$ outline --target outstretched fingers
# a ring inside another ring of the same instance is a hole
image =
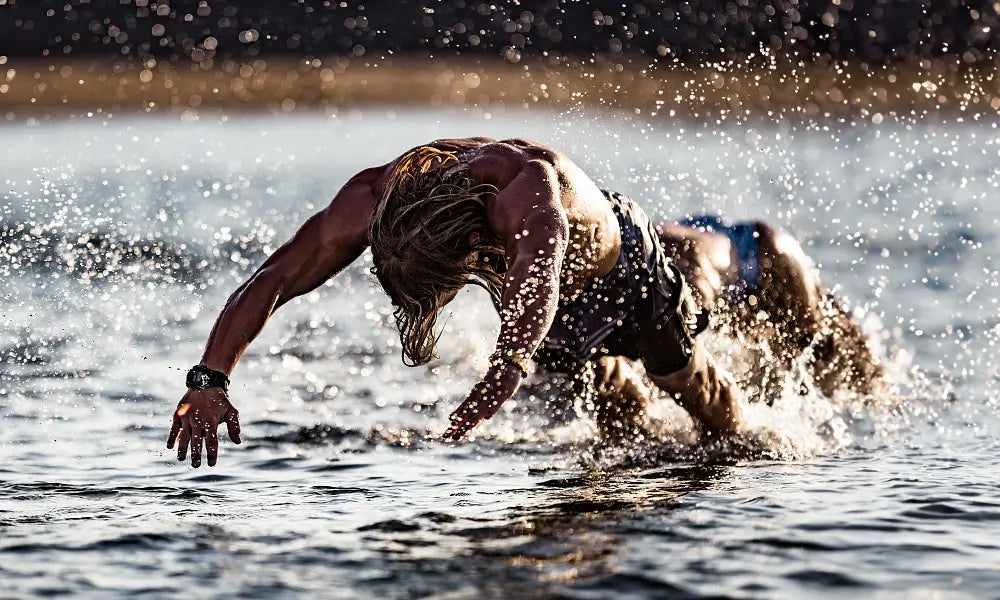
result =
[[[173,414],[173,419],[167,442],[167,448],[172,449],[183,426],[183,417],[187,412],[189,408],[188,404],[182,400]]]
[[[452,422],[448,430],[445,432],[444,437],[451,440],[456,441],[460,439],[473,428],[478,424],[479,420],[473,420],[469,418],[456,416],[452,416]]]
[[[191,463],[192,467],[196,468],[200,467],[202,459],[202,446],[204,434],[204,431],[201,427],[196,425],[192,428],[191,441]]]
[[[451,425],[444,435],[445,439],[457,440],[461,438],[485,419],[491,417],[499,409],[499,403],[493,403],[487,406],[483,402],[475,401],[465,401],[451,416]]]
[[[175,443],[182,427],[182,419],[175,413],[173,419],[171,428],[168,435],[167,446],[168,449],[173,449]]]
[[[177,450],[177,459],[182,462],[186,460],[190,437],[190,424],[185,422],[182,425],[177,441],[178,445]]]
[[[461,407],[450,415],[450,423],[449,427],[444,434],[444,439],[457,440],[464,436],[474,425],[469,423],[469,416],[466,411],[462,409],[465,407]]]
[[[215,466],[218,460],[219,446],[219,437],[218,428],[222,421],[226,422],[230,439],[236,444],[242,443],[238,411],[230,404],[224,392],[219,393],[216,389],[204,392],[189,391],[179,404],[173,415],[173,419],[167,441],[168,448],[176,448],[178,461],[184,462],[190,453],[191,466],[197,468],[201,466],[203,455],[207,454],[208,466]]]

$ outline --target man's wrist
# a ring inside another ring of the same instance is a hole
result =
[[[518,370],[522,377],[527,377],[530,359],[527,353],[512,344],[506,344],[497,349],[490,358],[490,364],[491,370],[498,369],[505,371],[512,368]]]
[[[501,379],[509,375],[516,375],[518,379],[522,379],[526,377],[527,373],[516,364],[508,362],[497,362],[491,363],[487,375],[484,379],[488,381]]]

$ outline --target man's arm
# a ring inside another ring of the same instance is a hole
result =
[[[533,355],[549,330],[557,310],[560,272],[569,234],[569,228],[565,211],[559,200],[555,172],[550,164],[532,160],[521,172],[497,197],[497,209],[506,217],[498,232],[505,239],[508,264],[502,296],[501,327],[497,343],[498,348],[515,348],[522,356],[529,357]]]
[[[210,368],[230,374],[249,343],[256,338],[273,312],[287,302],[314,289],[349,266],[367,248],[367,229],[374,202],[370,186],[356,177],[339,192],[328,207],[308,219],[292,238],[272,254],[252,276],[231,295],[210,334],[201,363]]]
[[[329,206],[309,219],[290,240],[272,254],[254,274],[231,295],[214,325],[201,360],[202,365],[229,375],[252,340],[256,338],[273,312],[288,301],[312,290],[344,269],[359,256],[367,245],[368,224],[375,202],[372,187],[381,169],[368,169],[355,176],[340,191]],[[206,442],[209,466],[215,466],[218,449],[217,427],[226,421],[232,442],[240,443],[238,412],[231,404],[225,391],[219,388],[188,390],[175,412],[167,444],[168,449],[179,441],[178,459],[184,461],[190,442],[192,467],[200,466],[202,440]]]
[[[505,241],[508,266],[502,295],[501,326],[497,344],[498,348],[525,357],[532,356],[543,340],[554,318],[558,306],[560,272],[569,234],[567,217],[559,199],[555,173],[552,165],[539,161],[530,161],[497,196],[492,213],[499,216],[490,223]],[[452,415],[452,425],[444,436],[458,439],[480,422],[494,415],[502,403],[511,397],[519,385],[522,376],[518,366],[509,362],[493,363],[482,382],[475,387],[469,397]]]

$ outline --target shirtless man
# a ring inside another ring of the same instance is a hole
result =
[[[601,190],[563,154],[530,140],[439,139],[410,151],[387,164],[363,170],[348,181],[325,209],[312,217],[232,295],[215,323],[199,365],[188,371],[188,390],[175,411],[167,445],[178,443],[178,459],[184,461],[190,447],[192,466],[200,466],[204,442],[210,467],[218,458],[218,426],[225,421],[234,444],[241,440],[238,413],[227,395],[228,377],[244,351],[277,308],[337,275],[371,246],[375,274],[393,302],[406,364],[423,365],[434,357],[436,313],[469,282],[487,289],[501,314],[501,328],[488,371],[453,415],[445,437],[458,439],[497,410],[519,387],[531,357],[547,368],[568,369],[591,364],[597,372],[605,430],[634,431],[645,400],[632,361],[641,361],[650,380],[677,400],[709,436],[738,433],[743,423],[735,389],[695,336],[703,327],[678,270],[669,265],[648,216],[627,197]]]

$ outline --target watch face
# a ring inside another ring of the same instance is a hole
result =
[[[206,373],[195,371],[188,372],[187,382],[187,386],[192,389],[206,389],[209,385],[209,378]]]

